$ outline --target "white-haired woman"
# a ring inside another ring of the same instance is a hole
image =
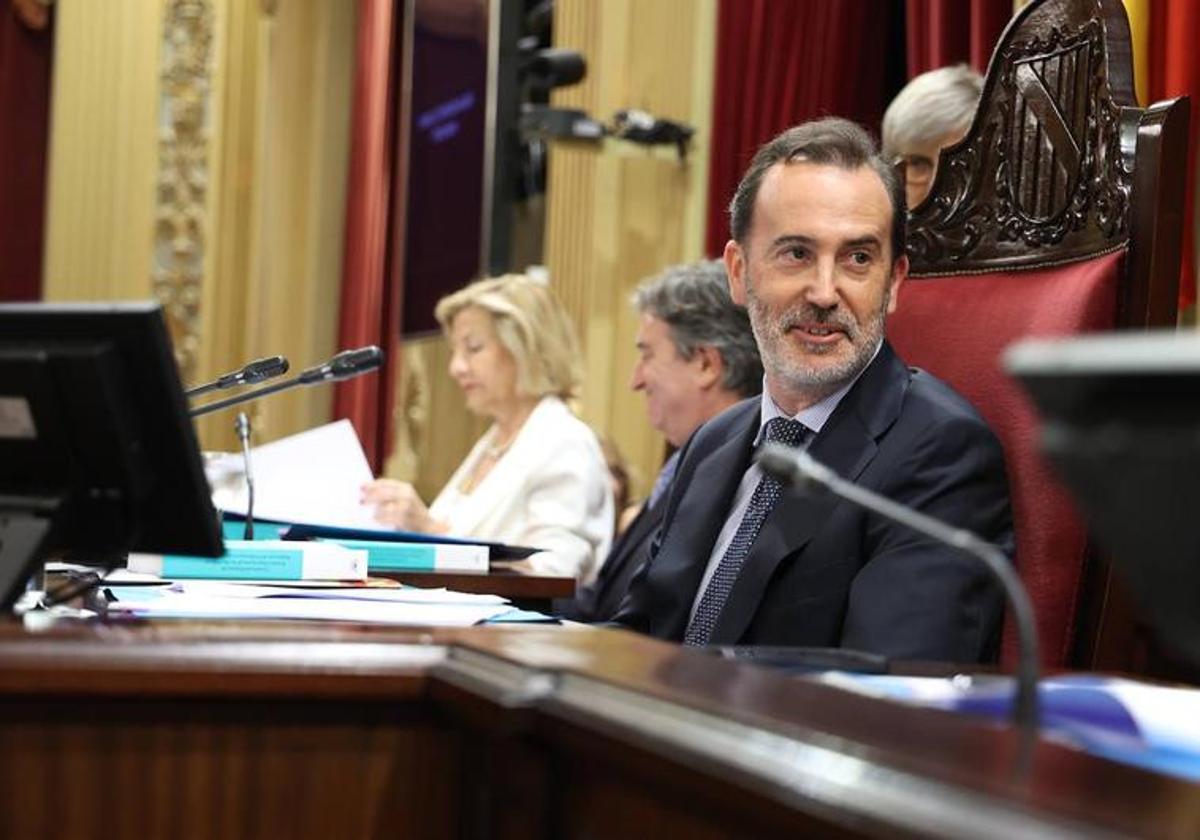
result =
[[[463,391],[469,409],[494,421],[428,508],[411,485],[383,478],[363,488],[363,502],[375,505],[377,520],[400,529],[526,545],[542,549],[527,562],[535,572],[576,576],[583,584],[593,579],[610,546],[613,521],[613,500],[606,463],[593,431],[575,416],[568,403],[577,397],[581,378],[580,351],[571,321],[548,287],[521,274],[478,281],[440,300],[434,313],[451,343],[450,374]]]

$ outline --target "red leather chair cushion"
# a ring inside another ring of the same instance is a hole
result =
[[[1115,323],[1117,290],[1125,252],[1117,252],[1088,260],[1044,269],[928,278],[911,278],[899,288],[897,309],[886,324],[889,340],[908,364],[926,369],[951,385],[975,405],[1001,440],[1006,456],[1017,542],[1016,564],[1032,598],[1037,615],[1044,663],[1049,666],[1065,665],[1071,649],[1087,543],[1085,529],[1067,494],[1037,450],[1038,416],[1018,384],[1001,370],[1001,354],[1008,345],[1023,337],[1068,335],[1112,329]],[[1015,649],[1010,627],[1005,627],[1002,658],[1011,662]]]

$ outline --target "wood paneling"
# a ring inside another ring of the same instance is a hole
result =
[[[556,5],[555,45],[582,51],[589,62],[585,82],[554,93],[554,104],[582,109],[605,122],[619,109],[635,108],[697,127],[691,153],[683,163],[671,148],[648,149],[612,139],[597,145],[552,143],[549,168],[545,259],[554,285],[579,326],[585,357],[584,418],[596,429],[611,436],[629,460],[638,479],[635,492],[646,492],[662,460],[664,440],[646,424],[641,397],[627,388],[635,354],[636,318],[629,305],[629,295],[639,282],[669,265],[702,257],[715,29],[715,1],[675,0],[648,3],[631,0],[564,0]]]
[[[38,702],[0,702],[0,834],[6,837],[126,838],[373,837],[391,836],[456,837],[459,745],[457,737],[421,714],[396,704],[298,705],[277,699],[228,706],[166,701],[97,701],[88,705],[85,719],[77,702],[48,699]]]
[[[46,242],[43,291],[46,300],[92,300],[146,298],[150,296],[156,173],[158,164],[159,65],[163,2],[62,0],[55,4],[55,35],[48,173]]]
[[[1022,741],[1009,725],[864,696],[624,632],[592,628],[470,628],[462,630],[270,623],[61,624],[35,635],[7,621],[0,624],[0,835],[7,837],[138,838],[514,837],[975,836],[984,837],[1113,835],[1195,837],[1200,826],[1200,786],[1093,757],[1048,739],[1033,744],[1026,769],[1017,761]]]

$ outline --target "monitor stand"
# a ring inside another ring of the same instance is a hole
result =
[[[9,613],[23,592],[37,562],[42,556],[53,522],[52,515],[22,511],[0,511],[0,614]]]

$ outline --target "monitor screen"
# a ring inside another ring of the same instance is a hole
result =
[[[219,556],[222,552],[219,524],[210,496],[163,314],[156,302],[115,304],[0,304],[0,608],[10,608],[38,563],[48,555],[67,555],[78,561],[109,565],[131,550]],[[21,535],[37,534],[37,545],[31,548]]]
[[[1090,530],[1132,590],[1144,617],[1158,632],[1165,645],[1192,662],[1200,664],[1200,530],[1195,525],[1200,506],[1200,335],[1180,333],[1130,333],[1056,340],[1030,340],[1014,346],[1006,355],[1006,365],[1028,391],[1042,416],[1041,445],[1077,501]]]

